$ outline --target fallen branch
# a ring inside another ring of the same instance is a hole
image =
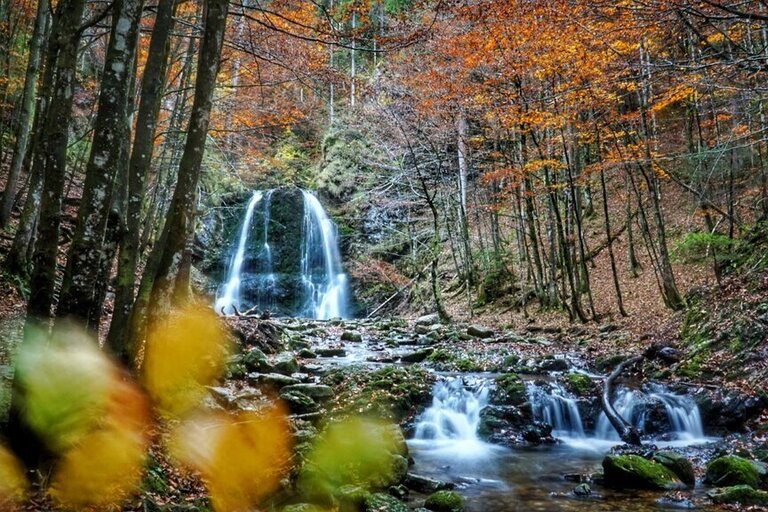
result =
[[[610,399],[613,391],[614,382],[625,369],[636,364],[644,358],[643,354],[626,360],[618,365],[608,377],[605,382],[602,398],[602,408],[611,424],[617,431],[622,441],[630,445],[641,446],[640,432],[630,423],[618,413],[612,404]]]

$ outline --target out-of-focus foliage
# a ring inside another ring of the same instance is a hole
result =
[[[23,498],[28,485],[21,465],[14,455],[0,444],[0,510],[10,509],[14,504]]]
[[[287,419],[287,412],[280,404],[260,412],[248,411],[230,415],[211,413],[190,419],[183,423],[175,433],[172,450],[178,460],[200,472],[205,480],[215,509],[222,512],[230,512],[250,510],[267,496],[275,491],[289,466],[292,450],[292,440]]]
[[[188,412],[198,404],[206,392],[205,386],[212,384],[222,373],[231,350],[231,343],[224,331],[218,318],[210,308],[190,305],[168,315],[153,326],[147,340],[144,373],[145,386],[161,412],[175,416]]]
[[[300,478],[300,487],[305,494],[313,496],[334,494],[342,485],[353,484],[369,489],[373,489],[390,480],[395,469],[392,458],[403,451],[398,439],[399,430],[386,423],[368,418],[351,417],[342,421],[331,424],[318,440],[310,454]]]
[[[42,333],[32,337],[21,347],[18,357],[19,382],[23,393],[23,409],[27,422],[61,458],[55,466],[49,492],[63,508],[77,510],[92,507],[104,508],[117,504],[138,487],[146,457],[148,442],[147,432],[150,422],[148,404],[143,394],[99,348],[95,341],[82,330],[70,326],[56,330],[47,342]]]

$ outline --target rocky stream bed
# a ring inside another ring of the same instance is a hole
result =
[[[642,364],[622,377],[621,387],[626,396],[643,397],[631,412],[643,433],[643,446],[629,447],[604,432],[601,439],[600,398],[606,373],[631,354],[622,353],[623,334],[609,325],[596,330],[533,327],[523,331],[498,331],[477,325],[442,325],[430,314],[411,323],[398,319],[317,321],[231,317],[227,320],[242,350],[229,364],[229,376],[221,385],[210,389],[210,405],[227,409],[257,409],[277,395],[289,407],[296,447],[294,476],[299,474],[317,436],[339,417],[374,417],[392,424],[400,440],[392,454],[392,465],[375,484],[359,485],[353,470],[320,496],[301,490],[300,478],[289,481],[273,505],[275,509],[296,512],[328,509],[398,512],[411,509],[440,511],[595,510],[668,510],[768,506],[768,439],[750,428],[766,407],[765,400],[737,391],[674,377],[679,353],[672,347],[649,346]],[[701,423],[699,429],[681,424],[671,411],[676,407]],[[425,435],[426,409],[438,412],[437,426]],[[594,346],[616,347],[610,357]]]

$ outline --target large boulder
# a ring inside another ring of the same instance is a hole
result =
[[[436,512],[461,512],[464,508],[464,499],[459,493],[449,490],[439,490],[429,496],[426,500],[424,505],[426,509]]]
[[[705,478],[705,482],[716,487],[725,487],[743,485],[748,485],[754,488],[759,487],[761,482],[760,469],[754,462],[742,457],[732,455],[716,458],[708,464]]]
[[[726,487],[711,490],[707,494],[714,503],[719,504],[729,504],[756,505],[762,507],[768,507],[768,492],[755,489],[748,485],[737,485],[735,486]]]
[[[638,455],[607,455],[603,461],[605,485],[616,488],[663,490],[681,489],[685,487],[675,473],[662,464],[647,459]]]
[[[657,452],[653,456],[653,461],[660,463],[672,471],[686,485],[691,486],[695,486],[695,475],[692,463],[684,456],[676,452],[666,450]]]

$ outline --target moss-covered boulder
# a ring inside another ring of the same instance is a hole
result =
[[[526,387],[518,375],[514,373],[507,373],[495,379],[496,388],[493,397],[493,402],[502,404],[519,405],[527,400]]]
[[[242,355],[241,360],[245,367],[250,372],[254,372],[269,373],[273,371],[273,366],[268,361],[266,354],[258,348],[252,348],[245,351]]]
[[[743,485],[747,485],[756,488],[760,486],[761,480],[758,469],[753,462],[745,458],[733,455],[729,455],[715,459],[708,464],[706,473],[705,482],[711,485],[719,487],[726,487]]]
[[[719,504],[730,504],[753,505],[764,507],[768,506],[768,492],[755,489],[747,485],[737,485],[735,486],[725,487],[711,490],[707,494],[714,503]]]
[[[676,452],[666,450],[658,452],[653,455],[653,461],[660,463],[672,471],[686,485],[691,486],[695,486],[695,475],[692,463],[684,456]]]
[[[602,462],[604,473],[605,484],[609,487],[635,489],[670,490],[684,488],[685,486],[673,471],[661,464],[637,455],[607,455]]]
[[[370,495],[370,492],[362,486],[352,485],[343,485],[336,491],[335,496],[341,504],[343,509],[349,508],[355,510],[359,510]]]
[[[436,512],[461,512],[464,508],[464,499],[459,493],[449,490],[441,490],[430,495],[426,500],[424,505],[426,509]]]
[[[571,373],[566,376],[566,384],[569,390],[574,394],[578,396],[585,396],[591,393],[595,386],[593,380],[587,375],[580,373]]]
[[[281,512],[321,512],[325,511],[325,509],[316,505],[307,503],[299,503],[286,506],[281,509]]]
[[[362,509],[363,512],[409,512],[407,505],[396,498],[384,493],[375,493],[366,497]]]

